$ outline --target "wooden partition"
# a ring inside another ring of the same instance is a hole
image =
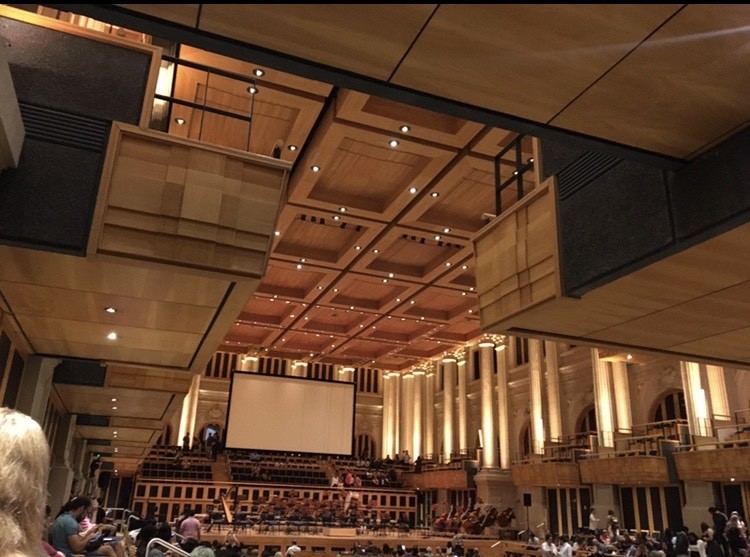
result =
[[[143,263],[165,264],[193,271],[206,271],[239,277],[258,279],[264,275],[281,204],[284,199],[291,164],[277,159],[219,147],[115,122],[111,133],[88,250],[89,254],[123,257]]]
[[[582,484],[601,484],[630,486],[631,485],[643,485],[654,486],[670,484],[666,458],[657,456],[619,456],[608,458],[604,457],[581,460],[578,464]]]
[[[526,463],[513,465],[511,471],[514,485],[521,487],[577,487],[581,484],[578,465],[574,463],[546,462],[540,462],[538,463]]]
[[[747,445],[748,441],[737,441],[730,443],[722,444],[730,447],[711,445],[704,447],[694,445],[693,450],[674,454],[675,462],[680,479],[684,481],[709,481],[726,482],[735,481],[739,482],[750,481],[750,447],[741,445]]]

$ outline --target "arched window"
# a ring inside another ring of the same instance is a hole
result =
[[[651,417],[653,422],[659,422],[675,420],[687,420],[686,406],[684,393],[680,390],[674,390],[666,393],[659,397],[654,405]]]
[[[577,432],[584,434],[597,432],[597,426],[596,413],[594,405],[590,405],[584,409],[579,416],[578,423]]]
[[[367,434],[360,434],[356,436],[355,447],[355,454],[360,457],[365,458],[374,458],[377,456],[375,443],[371,436]]]

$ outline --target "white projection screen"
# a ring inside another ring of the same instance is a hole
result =
[[[351,455],[353,450],[354,413],[355,409],[355,383],[324,381],[295,377],[277,376],[235,371],[232,376],[226,429],[225,446],[232,449],[246,449],[334,455]]]

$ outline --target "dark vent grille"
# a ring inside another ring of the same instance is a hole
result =
[[[560,199],[565,199],[570,197],[593,181],[619,164],[621,159],[601,153],[587,152],[582,156],[559,172],[557,175],[559,194]]]
[[[107,120],[78,115],[51,108],[20,102],[19,105],[21,112],[26,134],[30,138],[95,152],[102,152],[105,146],[110,124]]]

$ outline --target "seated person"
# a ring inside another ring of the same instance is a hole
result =
[[[88,497],[77,497],[65,504],[58,514],[52,527],[51,540],[53,547],[68,557],[72,557],[76,553],[84,553],[91,556],[118,557],[125,557],[124,548],[117,540],[109,541],[98,547],[89,545],[102,530],[102,525],[96,525],[84,531],[81,530],[80,523],[91,509],[92,503]]]

